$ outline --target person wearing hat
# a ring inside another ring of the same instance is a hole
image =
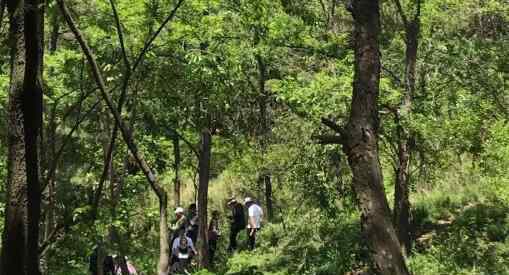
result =
[[[186,215],[185,217],[185,212],[183,208],[181,207],[177,207],[175,211],[175,218],[174,222],[170,225],[170,231],[171,236],[170,240],[170,244],[172,244],[175,239],[186,232],[186,228],[188,225],[188,221]]]
[[[229,216],[230,220],[230,240],[228,248],[228,251],[233,252],[237,247],[237,237],[238,233],[244,229],[246,225],[243,206],[236,199],[232,197],[229,201],[227,205],[231,210],[231,216]]]
[[[256,238],[256,234],[259,230],[261,226],[261,223],[263,215],[263,210],[259,205],[255,203],[253,199],[247,196],[244,201],[245,206],[248,210],[248,223],[247,227],[248,241],[249,249],[252,250],[255,248]]]

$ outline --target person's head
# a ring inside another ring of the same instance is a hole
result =
[[[182,207],[177,207],[175,211],[175,214],[177,218],[179,218],[183,216],[185,211],[184,210]]]
[[[115,256],[114,261],[117,265],[121,265],[126,264],[126,257],[122,257],[119,255],[117,256]]]
[[[186,236],[182,235],[179,238],[179,246],[183,248],[187,247],[188,246],[188,242]]]
[[[245,207],[246,206],[248,207],[254,203],[254,201],[251,197],[246,197],[244,200]]]
[[[195,203],[193,203],[189,205],[188,209],[190,214],[196,214],[197,212],[197,207]]]
[[[213,210],[215,211],[212,211],[211,215],[213,219],[218,219],[220,214],[218,210]]]
[[[232,207],[236,205],[234,204],[237,204],[237,199],[236,201],[235,197],[232,197],[228,200],[227,205],[228,207]]]

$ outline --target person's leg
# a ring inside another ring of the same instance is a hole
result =
[[[212,265],[214,261],[214,258],[217,246],[217,240],[209,240],[209,260]]]
[[[232,226],[230,230],[230,242],[228,250],[231,252],[235,250],[237,247],[237,235],[239,231],[238,230],[236,227]]]
[[[257,229],[255,229],[253,234],[251,234],[251,229],[247,229],[248,235],[248,243],[250,251],[255,249],[256,241]]]

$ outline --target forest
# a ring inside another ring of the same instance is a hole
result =
[[[509,275],[509,158],[509,0],[27,0],[0,0],[0,232],[0,275],[168,275],[173,274],[268,275]]]

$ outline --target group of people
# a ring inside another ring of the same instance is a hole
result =
[[[136,275],[138,274],[133,264],[124,256],[108,255],[104,257],[102,265],[103,274],[108,275],[121,275],[127,273],[131,275]],[[98,274],[98,255],[99,249],[97,246],[90,257],[89,266],[89,270],[92,275]]]
[[[231,198],[228,203],[231,210],[230,223],[230,241],[228,249],[231,252],[237,249],[237,237],[239,233],[243,230],[247,228],[248,246],[251,251],[255,248],[257,232],[261,229],[261,223],[263,216],[263,211],[259,204],[255,202],[252,198],[246,197],[244,200],[244,205],[236,200],[235,198]],[[248,217],[246,226],[246,221],[244,211],[244,207],[247,208]]]
[[[178,206],[175,210],[175,217],[169,228],[169,246],[171,249],[171,255],[169,261],[170,273],[184,261],[188,264],[193,257],[198,254],[194,244],[197,242],[199,229],[197,205],[193,203],[186,209]],[[250,197],[246,197],[243,202],[239,202],[236,198],[233,197],[228,200],[227,205],[232,213],[229,217],[230,232],[228,250],[231,254],[238,248],[237,243],[237,239],[240,232],[246,230],[249,250],[253,250],[256,245],[257,234],[261,228],[261,224],[263,217],[263,210],[255,200]],[[209,250],[209,262],[213,263],[215,258],[218,241],[221,235],[220,226],[220,211],[213,210],[209,221],[207,234]],[[104,260],[103,268],[104,274],[113,275],[122,274],[122,269],[127,269],[128,274],[137,274],[135,268],[125,257],[111,256],[107,256]],[[97,274],[97,248],[91,256],[90,265],[90,270],[93,275]],[[245,217],[245,210],[247,210],[247,220]]]
[[[230,229],[230,234],[228,250],[230,252],[237,250],[237,237],[240,232],[247,229],[248,248],[251,250],[255,249],[257,233],[260,229],[263,216],[263,210],[255,200],[247,196],[242,203],[233,197],[228,200],[227,205],[230,209],[231,213],[229,217]],[[175,220],[171,225],[170,246],[172,249],[172,258],[170,264],[178,260],[179,247],[182,239],[185,243],[194,256],[198,253],[193,245],[196,243],[198,235],[198,218],[196,204],[192,203],[189,207],[186,214],[185,208],[177,207],[175,211]],[[208,227],[209,261],[213,264],[217,248],[217,241],[221,235],[219,227],[219,211],[213,210]],[[245,209],[247,209],[248,219],[245,218]]]

